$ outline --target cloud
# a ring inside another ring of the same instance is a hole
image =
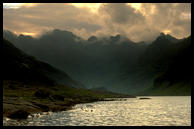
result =
[[[170,30],[169,33],[170,31],[172,35],[178,38],[182,38],[189,35],[190,33],[191,24],[191,20],[189,18],[185,18],[181,16],[185,13],[189,16],[189,13],[191,13],[191,4],[187,3],[164,3],[158,4],[160,3],[157,3],[149,5],[155,8],[154,9],[153,13],[146,13],[150,15],[146,16],[147,25],[151,27],[152,25],[152,29],[158,30],[159,31]],[[141,9],[148,12],[152,10],[150,9],[148,9],[148,5],[147,4],[143,4]],[[177,32],[172,30],[180,30]]]
[[[102,28],[99,24],[93,24],[93,22],[90,22],[90,14],[91,13],[86,10],[77,8],[71,5],[61,4],[39,4],[39,5],[28,8],[9,9],[4,9],[3,16],[3,25],[5,29],[8,29],[12,31],[25,32],[27,31],[41,33],[42,30],[48,31],[48,30],[57,28],[60,29],[66,29],[70,31],[76,29],[74,28],[82,30],[84,29],[89,33]]]
[[[136,12],[136,10],[130,6],[126,5],[128,4],[122,3],[111,3],[113,4],[108,4],[102,5],[100,9],[101,13],[105,13],[109,15],[107,16],[110,16],[111,20],[114,22],[121,24],[130,24],[134,25],[135,24],[142,23],[143,20],[144,22],[144,18],[142,14],[138,12]]]
[[[119,3],[111,3],[101,4],[95,5],[94,3],[89,4],[84,4],[75,5],[59,3],[44,3],[40,4],[36,4],[32,6],[26,7],[25,4],[17,8],[3,8],[3,28],[18,33],[24,33],[28,34],[32,33],[38,35],[47,31],[54,29],[58,29],[70,31],[81,37],[86,39],[92,35],[101,36],[114,35],[119,34],[127,36],[130,39],[136,41],[142,41],[140,40],[149,41],[154,40],[159,34],[162,31],[168,32],[174,36],[178,38],[182,38],[187,36],[191,34],[191,3],[142,3],[138,8],[134,8],[131,4]]]

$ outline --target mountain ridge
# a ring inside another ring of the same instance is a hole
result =
[[[48,64],[38,60],[33,57],[28,55],[22,51],[18,49],[12,44],[8,41],[4,39],[2,44],[4,61],[3,64],[3,72],[4,74],[3,79],[6,80],[19,80],[32,82],[36,81],[51,84],[49,85],[53,85],[56,83],[65,84],[70,86],[75,87],[78,85],[81,85],[81,82],[80,84],[77,82],[73,80],[65,73],[53,67]],[[62,80],[66,80],[67,81],[62,81]]]
[[[23,42],[17,38],[16,38],[14,43],[20,48],[25,51],[38,58],[54,66],[67,72],[69,75],[82,83],[88,87],[86,88],[105,87],[112,92],[126,93],[130,94],[140,90],[144,90],[150,87],[153,83],[155,77],[159,74],[167,69],[168,65],[172,63],[172,59],[176,57],[177,53],[177,49],[181,42],[187,38],[181,39],[177,39],[170,35],[162,33],[151,43],[142,42],[136,43],[128,39],[122,38],[122,35],[109,36],[104,38],[93,36],[90,37],[86,40],[80,39],[72,33],[66,32],[70,35],[74,35],[74,36],[66,38],[65,35],[62,35],[63,31],[58,30],[56,33],[62,32],[58,37],[48,38],[40,38],[41,40],[37,39],[34,41],[30,40]]]

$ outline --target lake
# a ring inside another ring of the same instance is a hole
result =
[[[6,118],[3,118],[3,126],[10,125],[18,125],[41,126],[191,126],[191,96],[165,96],[163,97],[149,96],[150,99],[126,98],[128,99],[121,101],[101,101],[92,103],[80,104],[75,105],[72,110],[59,112],[46,112],[39,114],[33,114],[33,116],[29,116],[27,120],[21,120],[19,121]]]

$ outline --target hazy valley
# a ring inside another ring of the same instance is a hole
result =
[[[4,38],[14,43],[19,48],[27,53],[64,71],[74,79],[78,81],[84,88],[93,88],[104,87],[110,91],[128,94],[133,94],[137,95],[139,94],[150,95],[155,93],[147,92],[151,87],[160,88],[164,87],[164,90],[170,90],[163,94],[166,95],[184,95],[190,95],[190,84],[191,80],[189,72],[190,67],[189,63],[191,59],[190,52],[190,37],[182,39],[177,39],[168,34],[161,33],[152,43],[140,42],[136,43],[121,35],[106,37],[99,37],[91,36],[87,41],[67,31],[58,30],[54,30],[46,33],[39,38],[35,38],[28,36],[21,35],[17,36],[8,31],[4,31]],[[180,87],[186,87],[188,88],[180,88],[180,92],[184,89],[187,91],[174,94],[173,89],[177,89],[176,84]],[[169,77],[164,77],[167,79],[159,79],[169,73],[170,73]],[[161,85],[165,83],[169,83],[167,87]],[[156,95],[163,95],[162,90],[160,94],[158,91]],[[172,79],[178,77],[182,79]],[[57,80],[63,81],[62,78]],[[182,78],[182,76],[188,79]]]

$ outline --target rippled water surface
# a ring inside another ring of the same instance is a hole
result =
[[[191,126],[191,96],[173,97],[165,97],[149,97],[152,99],[143,99],[141,100],[137,98],[129,98],[125,101],[103,101],[91,103],[83,104],[79,104],[74,107],[73,110],[52,113],[52,112],[43,113],[39,114],[34,114],[33,118],[30,115],[27,120],[19,121],[13,120],[6,118],[3,119],[3,125],[26,125],[49,126],[78,126],[76,125],[83,126],[90,126],[88,125],[97,126],[101,125],[104,126],[164,126]]]

